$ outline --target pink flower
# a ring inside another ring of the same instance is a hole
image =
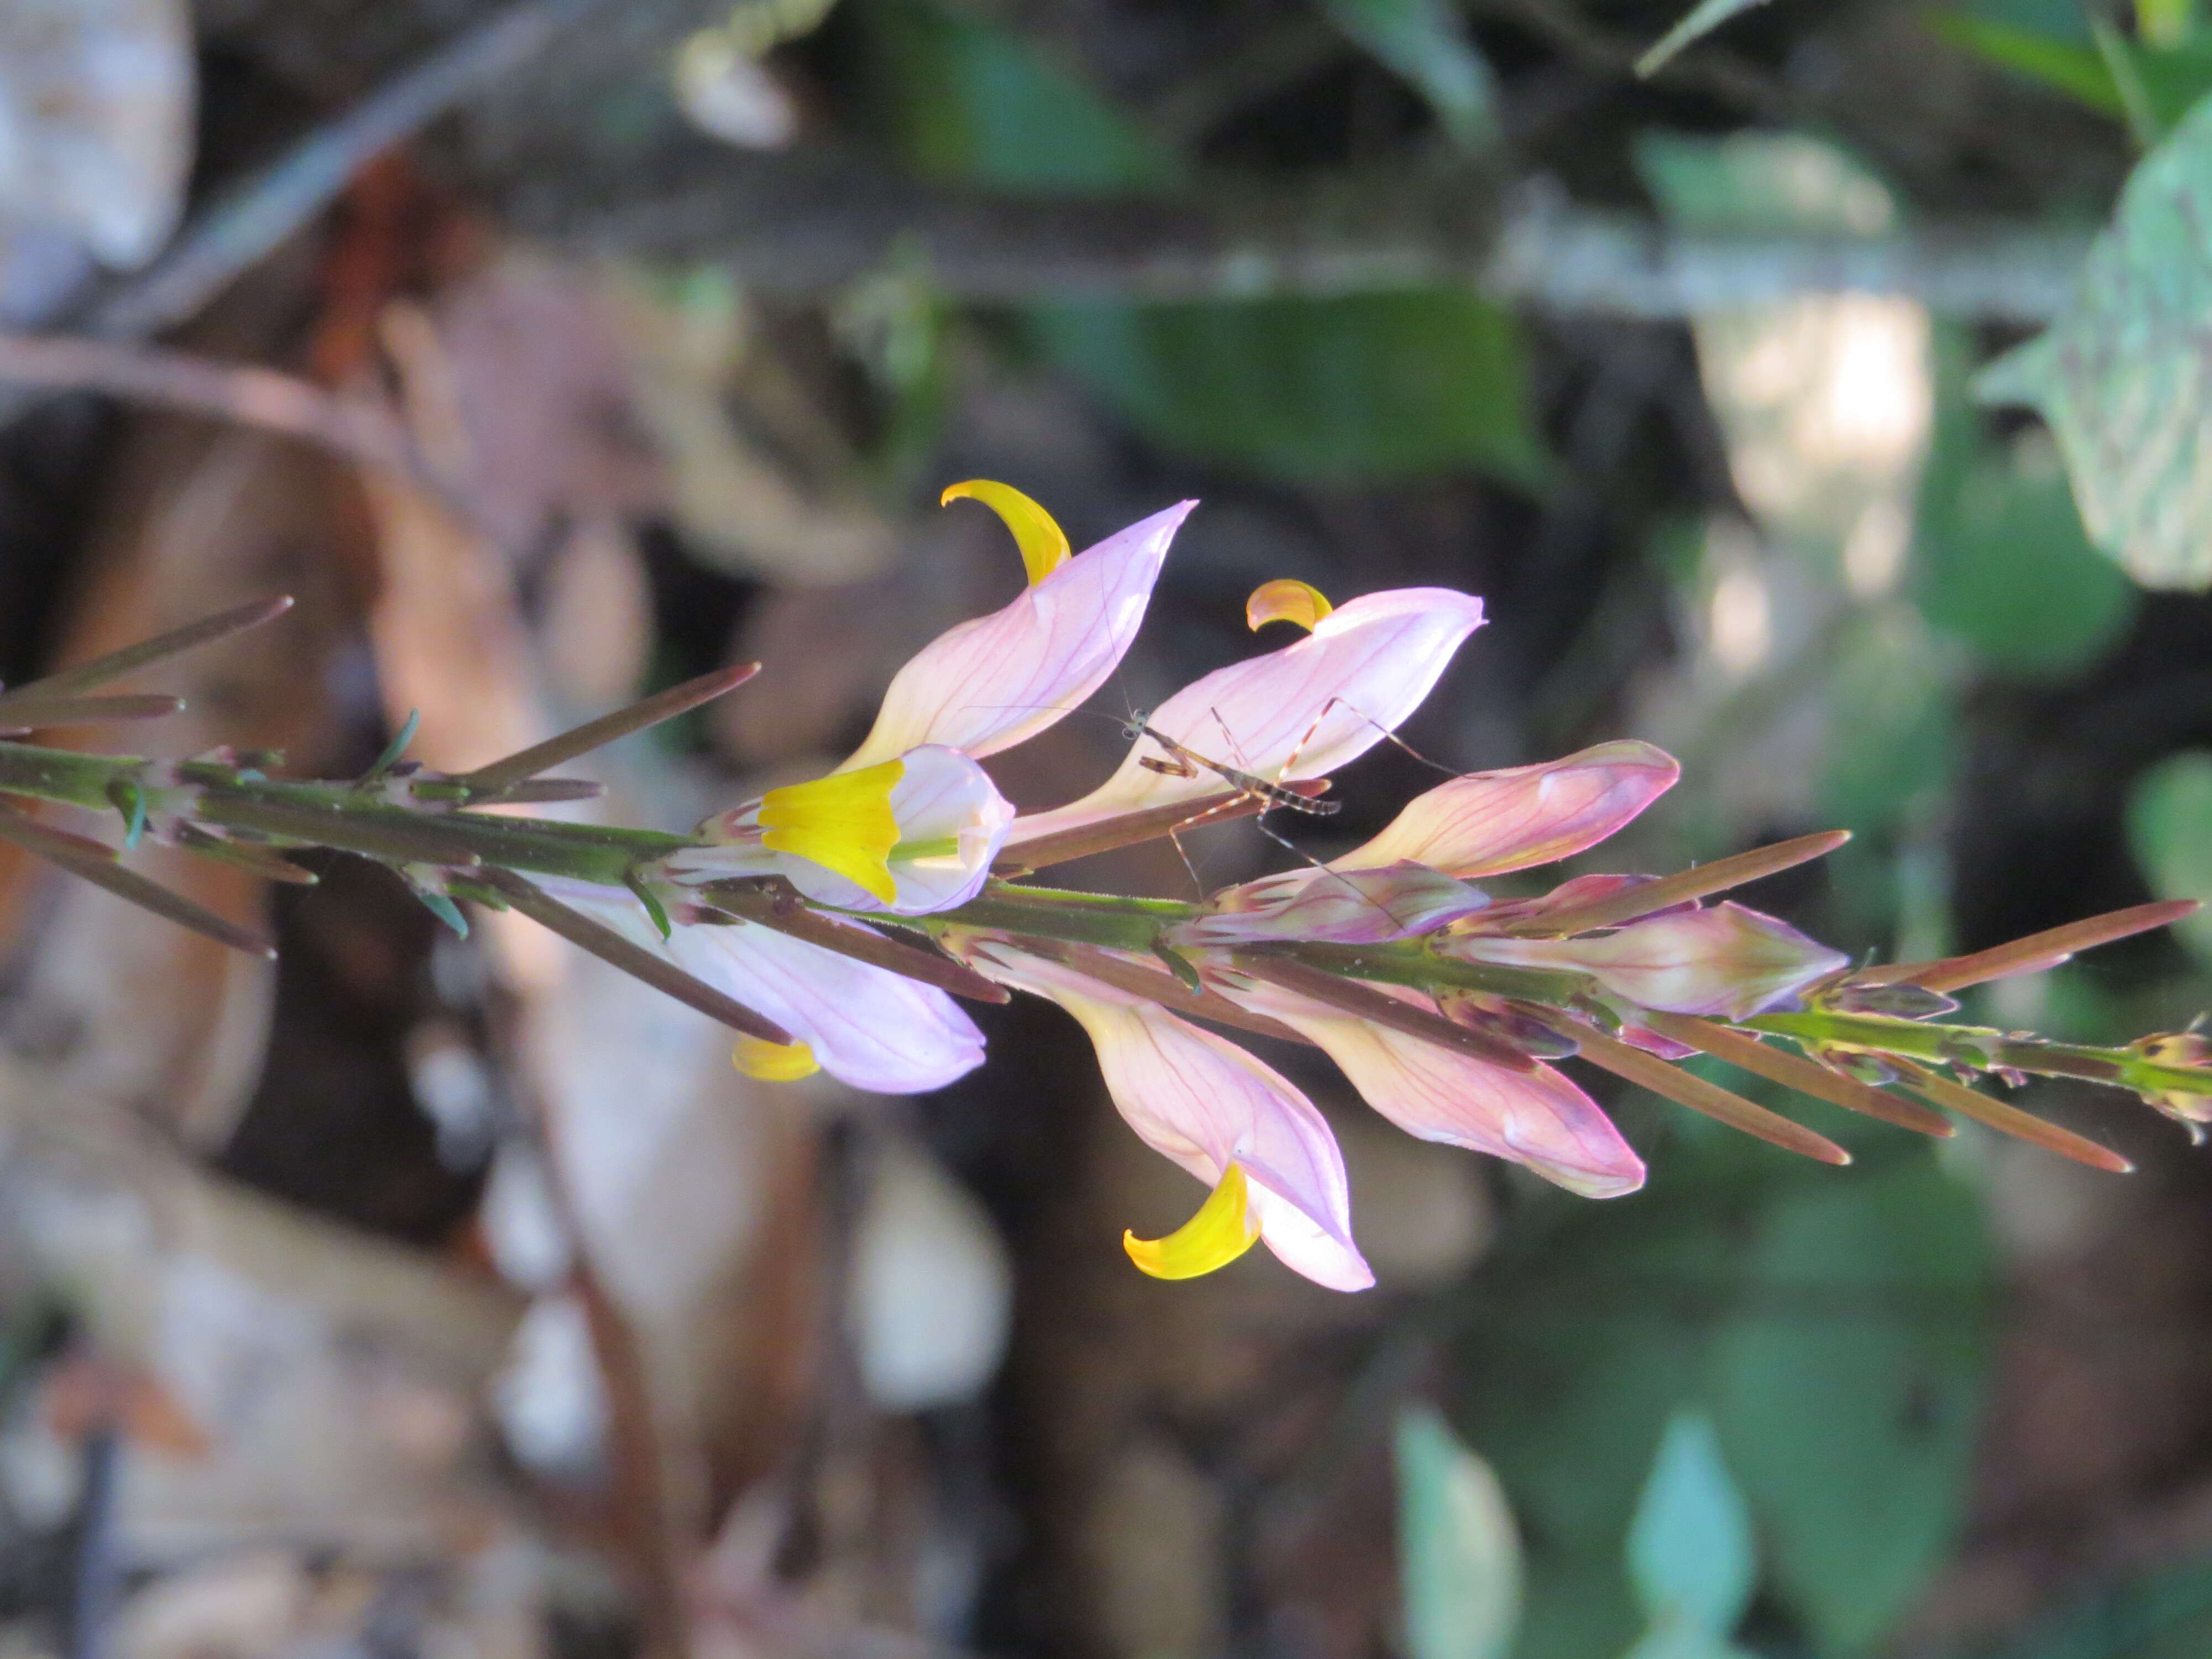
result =
[[[1324,1118],[1302,1092],[1265,1064],[1228,1042],[1159,1007],[986,933],[947,938],[955,952],[996,981],[1054,1000],[1076,1018],[1093,1042],[1109,1094],[1126,1121],[1148,1145],[1212,1188],[1221,1188],[1240,1170],[1255,1230],[1191,1265],[1146,1257],[1133,1241],[1131,1253],[1163,1276],[1180,1277],[1221,1265],[1255,1236],[1292,1269],[1328,1288],[1355,1291],[1372,1285],[1373,1276],[1352,1240],[1347,1182],[1340,1152]]]
[[[854,1087],[881,1093],[915,1093],[940,1088],[981,1063],[985,1051],[982,1034],[945,993],[757,923],[684,920],[665,941],[641,901],[627,890],[547,880],[542,884],[559,898],[784,1028],[807,1053],[781,1056],[739,1048],[741,1066],[757,1074],[787,1079],[805,1076],[817,1067]],[[672,917],[694,915],[684,896],[672,888],[661,890]]]
[[[1382,592],[1355,599],[1320,617],[1310,635],[1280,650],[1211,673],[1176,694],[1149,717],[1153,728],[1197,753],[1274,782],[1322,778],[1364,752],[1411,714],[1438,679],[1460,644],[1482,623],[1480,599],[1447,589],[1413,588]],[[1166,775],[1144,764],[1161,757],[1141,738],[1111,778],[1091,793],[1059,809],[1019,818],[1007,838],[1010,846],[1130,813],[1220,793],[1225,784],[1201,768],[1192,778]]]
[[[1790,1000],[1799,989],[1846,966],[1849,959],[1777,919],[1728,901],[1708,908],[1686,908],[1641,920],[1610,932],[1569,939],[1506,939],[1471,932],[1447,934],[1437,948],[1462,959],[1588,973],[1606,991],[1643,1007],[1677,1013],[1744,1018]]]
[[[1051,568],[1000,611],[955,626],[924,648],[894,677],[868,738],[839,769],[843,772],[891,760],[921,744],[941,744],[979,758],[1010,748],[1050,726],[1103,684],[1133,643],[1172,537],[1196,503],[1188,500],[1140,521]]]
[[[866,741],[828,778],[783,788],[700,825],[705,844],[661,860],[652,873],[690,884],[740,877],[780,875],[817,903],[915,915],[965,903],[986,880],[1015,814],[975,759],[1014,745],[1053,725],[1104,682],[1132,644],[1174,533],[1196,503],[1184,501],[1071,557],[1064,535],[1040,506],[1005,485],[974,481],[949,488],[944,500],[970,495],[994,507],[1014,533],[1031,581],[1022,594],[998,611],[947,629],[895,675]]]
[[[1557,861],[1611,837],[1677,781],[1680,765],[1662,750],[1639,741],[1616,740],[1548,763],[1455,777],[1414,799],[1375,839],[1330,862],[1338,870],[1364,869],[1410,860],[1462,878],[1496,874]]]
[[[1644,1165],[1600,1108],[1565,1076],[1541,1063],[1525,1073],[1511,1072],[1413,1036],[1379,1026],[1222,965],[1203,961],[1200,969],[1208,983],[1243,1007],[1287,1024],[1323,1048],[1370,1107],[1417,1138],[1467,1148],[1524,1164],[1540,1175],[1584,1197],[1611,1198],[1638,1189],[1644,1181]],[[1410,992],[1399,992],[1402,1000],[1421,1006],[1426,1000]]]

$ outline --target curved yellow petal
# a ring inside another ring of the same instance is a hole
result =
[[[821,1068],[810,1046],[803,1041],[781,1045],[749,1036],[739,1036],[732,1054],[736,1069],[746,1075],[763,1081],[787,1082],[798,1080],[815,1074]]]
[[[1271,580],[1256,588],[1248,599],[1246,614],[1249,628],[1255,632],[1272,621],[1290,621],[1309,632],[1334,609],[1331,604],[1313,585],[1288,578]]]
[[[893,761],[768,792],[757,813],[764,848],[804,858],[850,880],[883,902],[893,902],[897,892],[888,866],[889,855],[900,841],[900,831],[890,804],[890,795],[904,775],[903,762]]]
[[[961,498],[975,499],[994,510],[1014,535],[1031,586],[1036,585],[1072,556],[1068,538],[1046,510],[1031,498],[1004,483],[986,480],[969,480],[949,485],[940,495],[940,507]]]
[[[1241,1165],[1232,1162],[1220,1182],[1189,1221],[1161,1240],[1147,1241],[1125,1231],[1124,1249],[1138,1267],[1149,1275],[1165,1280],[1197,1278],[1230,1264],[1245,1253],[1260,1237],[1260,1228],[1249,1213],[1247,1179]]]

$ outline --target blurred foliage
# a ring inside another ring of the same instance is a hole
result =
[[[1705,1413],[1768,1552],[1766,1592],[1824,1654],[1863,1653],[1911,1601],[1952,1543],[1980,1412],[1990,1268],[1974,1194],[1898,1132],[1869,1127],[1850,1136],[1871,1166],[1847,1182],[1824,1182],[1698,1130],[1669,1138],[1668,1180],[1632,1198],[1559,1215],[1487,1264],[1471,1292],[1481,1316],[1463,1340],[1462,1423],[1512,1494],[1528,1544],[1530,1604],[1521,1659],[1615,1659],[1637,1638],[1650,1597],[1631,1590],[1652,1577],[1649,1541],[1623,1570],[1645,1480],[1681,1410]],[[1717,1510],[1715,1547],[1733,1548]]]
[[[1650,76],[1691,44],[1734,17],[1760,3],[1762,0],[1701,0],[1637,62],[1638,73]]]
[[[2083,532],[2058,457],[2039,432],[2007,444],[1993,440],[1966,398],[1966,341],[1954,327],[1937,332],[1937,395],[1934,445],[1921,489],[1912,593],[1923,614],[1939,629],[1970,647],[1985,667],[2008,676],[2042,679],[2069,677],[2090,666],[2124,635],[2137,611],[2140,593],[2120,569],[2097,554]]]
[[[1333,298],[1155,305],[1062,301],[1027,307],[1028,336],[1036,349],[1164,449],[1260,477],[1320,483],[1373,482],[1472,467],[1531,487],[1547,476],[1546,450],[1531,421],[1520,327],[1510,313],[1468,293],[1421,291]],[[1172,190],[1178,163],[1095,89],[1010,31],[922,0],[883,0],[863,14],[892,134],[909,163],[929,176],[1010,189],[1096,191]],[[1450,58],[1446,14],[1364,3],[1343,9],[1369,42],[1386,41],[1388,61],[1425,64],[1425,92],[1449,100],[1470,135],[1482,105],[1478,60],[1469,46]]]
[[[1461,1442],[1434,1409],[1424,1407],[1401,1412],[1395,1433],[1395,1456],[1400,1498],[1399,1530],[1406,1650],[1409,1659],[1502,1659],[1510,1648],[1519,1615],[1522,1571],[1519,1542],[1504,1492],[1492,1470]]]
[[[1498,142],[1498,88],[1490,67],[1469,37],[1463,20],[1448,0],[1322,0],[1323,10],[1344,33],[1421,91],[1450,137],[1463,148],[1480,149]]]
[[[1630,1659],[1724,1659],[1736,1652],[1727,1639],[1742,1618],[1756,1584],[1756,1548],[1749,1509],[1729,1474],[1711,1420],[1700,1412],[1681,1411],[1669,1421],[1627,1539],[1626,1554],[1630,1580],[1650,1625]]]
[[[2136,781],[2128,804],[2128,826],[2132,848],[2155,894],[2165,898],[2195,898],[2212,907],[2212,752],[2194,750],[2167,757]],[[2179,923],[2176,931],[2202,957],[2212,962],[2212,908]]]
[[[2212,250],[2203,228],[2212,218],[2212,97],[2202,99],[2130,179],[2113,223],[2097,240],[2073,307],[2048,331],[1984,370],[1977,389],[1990,402],[2033,404],[2057,436],[2091,538],[2139,580],[2152,586],[2202,589],[2212,585],[2212,560],[2203,531],[2212,509],[2212,459],[2202,441],[2203,412],[2212,398]]]

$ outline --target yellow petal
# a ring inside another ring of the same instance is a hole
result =
[[[781,1045],[749,1036],[740,1036],[732,1052],[732,1061],[737,1069],[749,1077],[769,1082],[793,1082],[814,1074],[821,1069],[810,1047],[805,1041]]]
[[[1272,621],[1289,621],[1310,631],[1334,608],[1314,586],[1295,579],[1279,579],[1262,584],[1249,597],[1246,611],[1248,626],[1255,632]]]
[[[900,830],[890,805],[890,795],[904,774],[903,762],[893,761],[768,792],[757,813],[765,848],[804,858],[849,879],[884,903],[895,900],[896,887],[888,868],[888,857],[900,840]]]
[[[1036,584],[1072,556],[1068,538],[1045,509],[1032,499],[1006,484],[987,480],[970,480],[949,485],[940,495],[941,507],[963,497],[977,500],[997,513],[1015,537],[1031,585]]]
[[[1260,1237],[1260,1229],[1249,1212],[1247,1180],[1241,1165],[1231,1163],[1219,1183],[1189,1221],[1167,1237],[1152,1242],[1139,1238],[1131,1231],[1124,1231],[1124,1247],[1133,1263],[1146,1274],[1164,1279],[1185,1279],[1212,1273],[1242,1256]]]

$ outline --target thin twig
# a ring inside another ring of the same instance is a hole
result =
[[[1510,190],[1483,173],[1403,167],[1390,175],[1311,174],[1277,184],[1212,175],[1173,195],[1070,198],[921,185],[820,145],[773,157],[717,152],[712,173],[596,202],[518,197],[507,205],[519,227],[580,252],[718,263],[750,289],[803,297],[835,290],[872,273],[911,267],[952,300],[999,303],[1043,298],[1174,301],[1334,295],[1428,288],[1473,288],[1555,313],[1667,319],[1811,293],[1874,292],[1916,297],[1944,314],[2026,322],[2048,320],[2071,300],[2090,239],[2087,229],[2002,219],[1930,220],[1883,236],[1730,234],[1677,230],[1646,216],[1580,208],[1540,179]]]
[[[180,352],[83,336],[0,334],[0,381],[50,391],[84,391],[153,404],[264,429],[315,444],[353,460],[404,473],[419,470],[410,441],[388,409],[337,396],[296,377],[256,366],[223,363]]]
[[[335,199],[363,166],[530,61],[594,3],[596,0],[521,0],[410,64],[341,117],[313,132],[270,165],[228,189],[192,221],[155,264],[96,302],[86,320],[89,332],[111,338],[143,338],[196,315],[216,294]]]

